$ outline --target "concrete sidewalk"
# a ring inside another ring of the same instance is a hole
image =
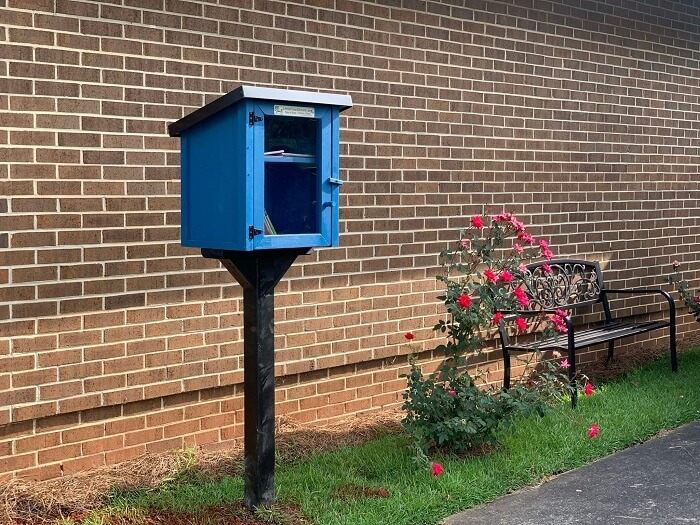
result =
[[[556,525],[581,524],[629,525],[700,524],[700,422],[694,422],[669,433],[597,461],[589,465],[561,475],[547,483],[505,496],[489,504],[462,512],[443,521],[444,525]]]

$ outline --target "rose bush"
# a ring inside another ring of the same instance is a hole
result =
[[[534,411],[542,412],[547,402],[567,392],[566,362],[543,359],[539,353],[534,357],[538,367],[527,366],[525,376],[508,390],[500,390],[488,385],[485,371],[477,369],[470,374],[470,369],[493,337],[505,314],[528,308],[530,301],[525,285],[529,277],[525,262],[535,258],[551,259],[553,254],[547,241],[537,239],[527,232],[524,224],[511,214],[506,212],[493,216],[480,215],[471,218],[470,226],[462,231],[454,249],[441,251],[442,273],[436,278],[444,285],[445,293],[440,298],[444,303],[446,314],[433,328],[447,338],[435,350],[445,357],[438,369],[427,375],[423,373],[416,354],[411,356],[403,407],[405,414],[403,425],[411,436],[416,455],[425,457],[429,449],[437,446],[459,454],[486,442],[494,443],[497,429],[517,414],[528,414]],[[545,325],[545,336],[567,331],[563,311],[547,316],[515,318],[511,328],[520,332],[530,332],[534,324]]]
[[[675,283],[681,299],[685,305],[698,322],[700,322],[700,294],[691,292],[689,288],[689,284],[687,280],[683,279],[680,269],[681,263],[674,260],[673,265],[674,274],[669,277],[669,282],[673,284]]]

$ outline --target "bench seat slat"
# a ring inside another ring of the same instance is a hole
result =
[[[651,331],[670,326],[669,321],[649,321],[651,322],[633,323],[624,323],[618,322],[577,331],[574,334],[574,348],[577,349],[588,347],[637,334]],[[511,351],[530,352],[538,348],[544,350],[554,349],[563,350],[567,350],[568,346],[567,334],[560,334],[558,338],[548,338],[534,342],[522,344],[509,345],[507,348]]]

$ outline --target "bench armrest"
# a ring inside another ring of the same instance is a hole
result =
[[[640,289],[607,289],[608,288],[604,289],[604,293],[640,294],[661,294],[666,296],[670,295],[666,291],[659,289],[646,289],[648,288]]]
[[[669,305],[669,314],[671,319],[675,319],[675,303],[669,293],[660,289],[605,289],[600,293],[607,294],[617,294],[640,295],[645,295],[660,294],[666,299]]]
[[[564,307],[559,307],[561,308],[553,309],[527,310],[498,310],[498,312],[509,315],[519,315],[529,317],[536,316],[542,314],[555,314],[559,310],[568,310]]]

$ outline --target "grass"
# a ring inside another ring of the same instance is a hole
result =
[[[646,440],[660,432],[700,418],[700,389],[696,381],[700,374],[700,347],[679,355],[679,373],[670,373],[669,356],[662,356],[659,361],[599,387],[591,398],[580,396],[578,409],[572,411],[567,405],[559,406],[545,417],[520,420],[508,431],[504,431],[500,446],[491,454],[463,458],[443,456],[432,458],[445,466],[444,474],[436,478],[426,469],[417,467],[406,451],[407,437],[400,434],[388,435],[357,447],[349,447],[336,452],[314,455],[307,461],[279,465],[276,477],[278,501],[296,505],[316,524],[378,525],[390,522],[396,525],[436,524],[442,518],[458,511],[490,501],[512,490],[541,481],[552,475],[578,467],[616,451]],[[189,482],[168,483],[157,490],[118,495],[112,498],[110,506],[87,517],[82,523],[89,525],[102,523],[100,515],[150,508],[189,510],[239,500],[243,492],[243,481],[239,478],[226,477],[216,482],[194,479]],[[592,422],[600,426],[600,435],[592,440],[586,436]],[[346,497],[340,488],[357,487],[358,497]],[[281,517],[270,522],[285,523]]]

